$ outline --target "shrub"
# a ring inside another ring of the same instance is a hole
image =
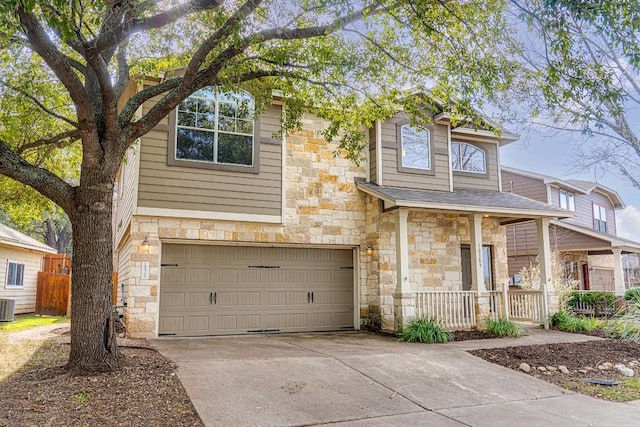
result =
[[[524,330],[517,324],[504,318],[500,318],[496,320],[486,319],[484,331],[494,334],[501,337],[520,337],[524,335]]]
[[[444,331],[435,317],[427,317],[423,316],[414,319],[404,328],[399,338],[400,341],[411,342],[430,343],[445,343],[452,340],[452,335],[449,333]]]
[[[576,308],[580,301],[585,304],[593,307],[596,316],[600,315],[600,313],[615,309],[615,295],[611,293],[595,291],[590,291],[581,293],[576,291],[573,291],[570,296],[568,302],[569,307]]]
[[[614,322],[609,324],[606,329],[607,332],[610,336],[639,343],[640,343],[640,299],[636,300],[630,300],[624,310]]]
[[[624,297],[625,301],[636,301],[640,302],[640,288],[634,288],[626,290]]]
[[[549,316],[550,325],[562,331],[574,333],[589,332],[598,329],[604,329],[605,324],[594,317],[578,316],[562,311],[560,311]]]

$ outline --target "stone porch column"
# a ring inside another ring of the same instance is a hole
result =
[[[394,306],[395,329],[400,330],[409,319],[415,316],[415,305],[413,291],[410,287],[409,280],[409,260],[408,237],[408,210],[401,208],[397,210],[396,227],[395,231],[396,237],[396,263],[397,267],[396,292],[394,300]]]
[[[623,296],[625,292],[624,272],[622,264],[622,250],[618,248],[612,248],[613,255],[614,277],[614,287],[615,295]]]

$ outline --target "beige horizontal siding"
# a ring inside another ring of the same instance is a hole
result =
[[[42,253],[8,246],[0,245],[0,298],[7,298],[15,300],[15,314],[30,313],[35,312],[35,308],[37,285],[37,274],[41,267]],[[24,271],[23,288],[7,288],[7,269],[9,260],[25,263]]]
[[[542,180],[529,177],[505,171],[502,171],[502,191],[521,195],[525,197],[545,203],[548,203],[547,185]]]
[[[259,174],[205,169],[167,165],[169,132],[164,129],[158,128],[143,137],[140,149],[140,160],[138,206],[143,207],[265,215],[281,215],[282,181],[282,147],[278,144],[259,143]],[[260,138],[273,138],[280,128],[281,106],[272,106],[260,116]]]
[[[377,181],[377,161],[376,134],[375,123],[373,127],[369,129],[369,161],[370,181],[374,183],[379,184]]]
[[[117,254],[118,259],[117,263],[118,281],[118,288],[117,305],[122,305],[123,300],[122,287],[121,285],[124,284],[126,290],[129,285],[131,254],[131,241],[130,236],[127,236],[125,243],[121,245],[120,249]]]
[[[136,157],[138,148],[137,146],[128,150],[126,154],[125,160],[120,167],[120,174],[118,184],[118,199],[116,200],[115,227],[115,244],[118,245],[127,229],[131,219],[134,201],[136,196],[135,192],[136,164]]]
[[[434,152],[432,168],[436,174],[431,175],[415,173],[398,172],[398,153],[399,141],[397,141],[397,123],[405,120],[409,117],[404,113],[399,113],[382,124],[382,142],[389,147],[383,147],[382,163],[383,179],[383,185],[397,187],[444,191],[449,191],[449,160],[448,155],[438,154],[440,152],[448,154],[447,127],[443,125],[433,125],[434,129],[431,148]]]
[[[593,229],[594,225],[593,218],[593,203],[596,203],[606,208],[607,214],[607,234],[616,235],[615,211],[611,202],[608,197],[596,192],[584,195],[576,195],[576,209],[574,218],[570,218],[563,220],[569,223]],[[558,199],[556,203],[559,204],[559,191],[554,189],[553,195]]]

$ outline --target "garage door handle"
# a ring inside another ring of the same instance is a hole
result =
[[[214,292],[213,297],[214,304],[217,304],[217,292]]]
[[[310,303],[311,297],[311,293],[309,292],[307,292],[307,302]]]
[[[315,293],[311,292],[311,301],[313,304],[314,300],[314,294]]]
[[[210,304],[214,303],[213,302],[213,294],[211,291],[209,297]]]

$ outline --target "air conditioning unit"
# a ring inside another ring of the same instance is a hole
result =
[[[14,320],[14,316],[15,300],[13,299],[0,299],[0,322],[10,322]]]

